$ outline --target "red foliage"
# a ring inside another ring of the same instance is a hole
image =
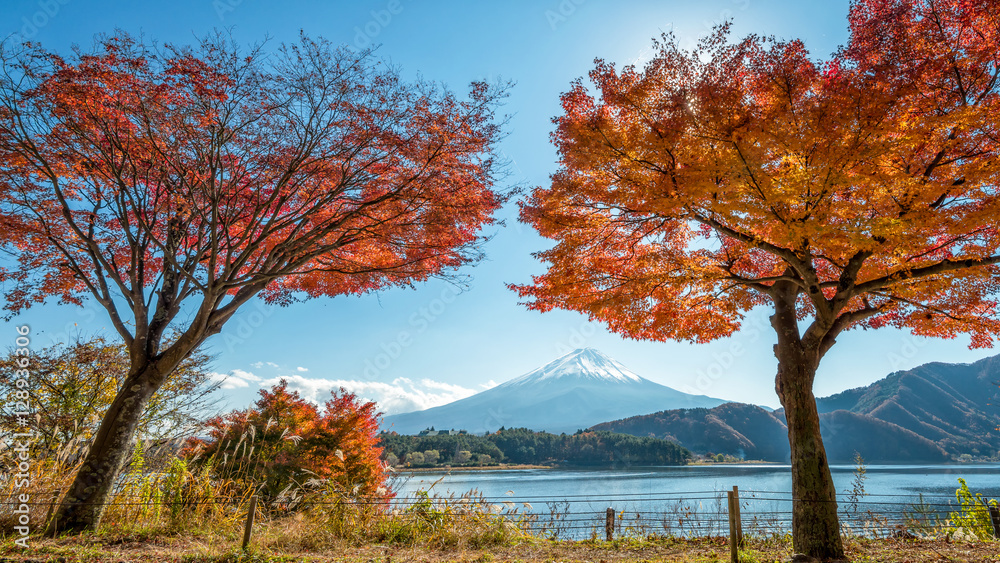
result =
[[[217,477],[239,479],[261,486],[262,491],[274,498],[288,487],[301,486],[314,479],[323,480],[327,487],[351,496],[388,498],[390,494],[385,485],[387,470],[380,458],[382,450],[377,436],[379,416],[374,402],[364,402],[341,387],[321,409],[287,388],[287,382],[283,380],[270,390],[260,390],[260,397],[252,407],[213,418],[208,422],[209,436],[208,440],[191,440],[183,454],[209,464]]]
[[[409,84],[366,53],[356,54],[305,38],[266,61],[258,51],[244,55],[220,38],[210,38],[194,49],[165,48],[161,52],[124,34],[101,40],[98,51],[68,60],[33,45],[18,53],[2,52],[10,75],[0,113],[0,194],[6,202],[0,221],[13,228],[6,235],[20,244],[21,268],[7,275],[21,282],[8,296],[8,308],[15,311],[55,294],[73,302],[84,292],[106,299],[103,281],[131,296],[156,288],[161,274],[235,294],[241,289],[261,286],[269,300],[286,303],[294,294],[311,296],[366,292],[390,285],[407,284],[462,265],[476,254],[467,252],[504,198],[492,190],[496,162],[491,153],[499,132],[491,111],[502,90],[476,83],[467,102],[427,84]]]
[[[119,390],[115,405],[140,405],[149,400],[181,362],[226,324],[246,302],[259,297],[278,304],[314,297],[364,293],[454,274],[457,268],[480,259],[481,232],[508,196],[493,189],[501,169],[497,147],[503,123],[494,116],[507,87],[473,83],[464,98],[430,82],[403,80],[398,71],[371,55],[306,37],[266,54],[259,45],[244,49],[222,33],[207,37],[196,46],[157,45],[123,34],[98,38],[92,51],[77,50],[67,58],[33,44],[0,43],[0,228],[0,246],[18,261],[0,272],[8,312],[14,313],[52,297],[75,303],[89,296],[106,309],[112,325],[129,348],[129,379]],[[103,468],[121,466],[128,452],[139,409],[110,407],[73,485],[55,518],[65,531],[97,526],[101,506],[117,477]]]

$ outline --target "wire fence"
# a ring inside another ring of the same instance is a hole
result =
[[[567,495],[556,498],[541,496],[486,496],[474,491],[461,495],[433,495],[424,491],[388,499],[302,496],[260,500],[257,527],[298,512],[355,510],[412,523],[445,523],[447,518],[470,516],[487,517],[529,534],[550,539],[572,539],[665,536],[682,537],[729,536],[731,508],[727,501],[728,491],[709,491],[591,495]],[[950,517],[962,508],[954,497],[915,495],[854,495],[838,497],[838,512],[843,534],[872,538],[889,537],[927,537],[937,535],[950,526]],[[136,523],[199,511],[210,512],[240,521],[254,512],[250,502],[255,493],[251,489],[240,495],[167,495],[154,491],[141,494],[115,493],[104,509],[115,514],[117,520]],[[743,536],[772,537],[790,533],[794,503],[803,502],[784,491],[738,490],[737,512]],[[14,494],[0,495],[0,525],[7,525],[0,533],[8,533],[10,527],[28,520],[37,531],[53,518],[60,500],[59,491],[36,491],[28,498]]]

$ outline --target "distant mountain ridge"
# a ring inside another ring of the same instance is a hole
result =
[[[969,364],[928,363],[906,371],[896,372],[868,386],[854,389],[816,400],[821,413],[843,410],[879,419],[905,428],[938,444],[952,455],[993,456],[1000,447],[1000,356],[994,356]]]
[[[868,386],[853,389],[817,400],[825,446],[830,462],[850,462],[856,450],[869,462],[941,462],[967,454],[974,457],[1000,456],[1000,355],[969,364],[928,363],[911,370],[896,372]],[[723,453],[751,459],[786,461],[790,457],[783,411],[770,413],[752,405],[730,403],[710,409],[675,410],[628,418],[595,425],[593,429],[672,439],[696,453]]]
[[[503,427],[523,427],[538,431],[571,433],[603,421],[675,408],[715,407],[726,401],[705,396],[687,394],[641,377],[598,350],[589,348],[576,350],[528,373],[470,397],[426,410],[383,417],[381,429],[402,434],[413,434],[432,426],[438,429],[463,429],[473,433],[491,432]]]
[[[777,461],[789,456],[789,450],[784,419],[757,406],[740,403],[726,403],[713,408],[677,409],[593,425],[592,430],[607,430],[639,436],[650,436],[674,441],[696,453],[725,453],[746,459]]]

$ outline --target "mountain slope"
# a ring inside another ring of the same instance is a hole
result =
[[[592,430],[605,430],[640,436],[654,437],[674,441],[696,453],[726,453],[747,459],[754,459],[778,461],[790,456],[784,420],[757,406],[738,403],[727,403],[710,409],[702,408],[672,410],[595,425]]]
[[[894,373],[870,385],[817,400],[825,446],[830,462],[850,462],[856,450],[869,462],[938,462],[966,454],[974,456],[996,456],[1000,450],[1000,355],[969,364],[929,363],[907,371]],[[733,403],[714,408],[662,412],[599,424],[594,429],[673,439],[696,453],[724,453],[748,459],[787,461],[789,457],[786,431],[782,412],[767,413],[757,407]]]
[[[827,452],[828,460],[832,462],[847,463],[853,461],[855,452],[859,453],[867,463],[932,463],[948,461],[951,457],[941,445],[910,430],[872,416],[854,413],[844,410],[837,410],[832,412],[820,414],[821,432]]]
[[[591,430],[602,430],[672,440],[697,454],[722,453],[745,459],[784,462],[790,461],[790,453],[785,422],[781,412],[770,413],[756,406],[739,403],[729,403],[710,409],[678,409],[594,425]],[[947,452],[935,442],[897,425],[865,415],[838,410],[821,414],[821,430],[829,461],[836,463],[852,462],[856,451],[869,463],[900,463],[943,462],[950,458]]]
[[[866,387],[854,389],[816,401],[821,413],[841,409],[893,423],[936,442],[953,455],[990,456],[996,454],[1000,446],[1000,356],[994,356],[969,364],[948,364],[936,362],[922,365],[908,371],[896,372]]]
[[[522,427],[555,433],[575,431],[603,421],[676,408],[714,407],[725,401],[704,396],[687,394],[640,377],[615,360],[594,349],[580,349],[515,379],[462,400],[426,410],[384,417],[381,429],[402,434],[413,434],[432,426],[438,429],[464,429],[473,433],[494,431],[501,427]]]

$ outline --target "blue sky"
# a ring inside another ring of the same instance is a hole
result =
[[[560,93],[592,67],[595,56],[621,64],[642,63],[650,55],[651,39],[670,29],[687,45],[709,31],[713,23],[732,18],[736,37],[750,33],[803,38],[814,57],[825,57],[847,38],[847,0],[774,0],[634,1],[560,0],[485,2],[435,2],[411,0],[336,1],[190,0],[158,1],[6,0],[0,21],[5,34],[20,33],[50,48],[66,52],[74,43],[89,47],[94,34],[119,28],[162,41],[186,44],[215,28],[230,28],[236,39],[248,43],[270,37],[271,47],[295,39],[300,31],[350,45],[380,44],[379,55],[401,66],[406,76],[422,75],[463,93],[469,81],[489,77],[516,80],[506,110],[513,115],[502,149],[511,162],[511,182],[528,187],[545,184],[555,168],[555,152],[548,140]],[[367,296],[312,300],[283,309],[250,304],[206,345],[217,357],[216,372],[229,375],[225,399],[231,407],[246,405],[261,387],[284,375],[309,396],[321,399],[328,389],[343,385],[381,403],[387,413],[434,406],[521,375],[573,349],[597,347],[642,376],[681,390],[775,407],[773,340],[765,311],[754,311],[741,334],[706,345],[627,341],[568,311],[541,314],[525,310],[503,284],[526,281],[543,267],[530,256],[549,243],[518,222],[512,204],[500,213],[507,223],[485,247],[487,260],[464,272],[474,276],[468,290],[459,293],[441,281]],[[968,339],[930,341],[892,330],[845,333],[825,359],[815,385],[819,396],[870,383],[893,371],[932,361],[967,362],[992,354],[992,350],[967,350]],[[106,315],[99,307],[46,306],[25,312],[13,322],[31,324],[39,347],[77,335],[110,333]]]

